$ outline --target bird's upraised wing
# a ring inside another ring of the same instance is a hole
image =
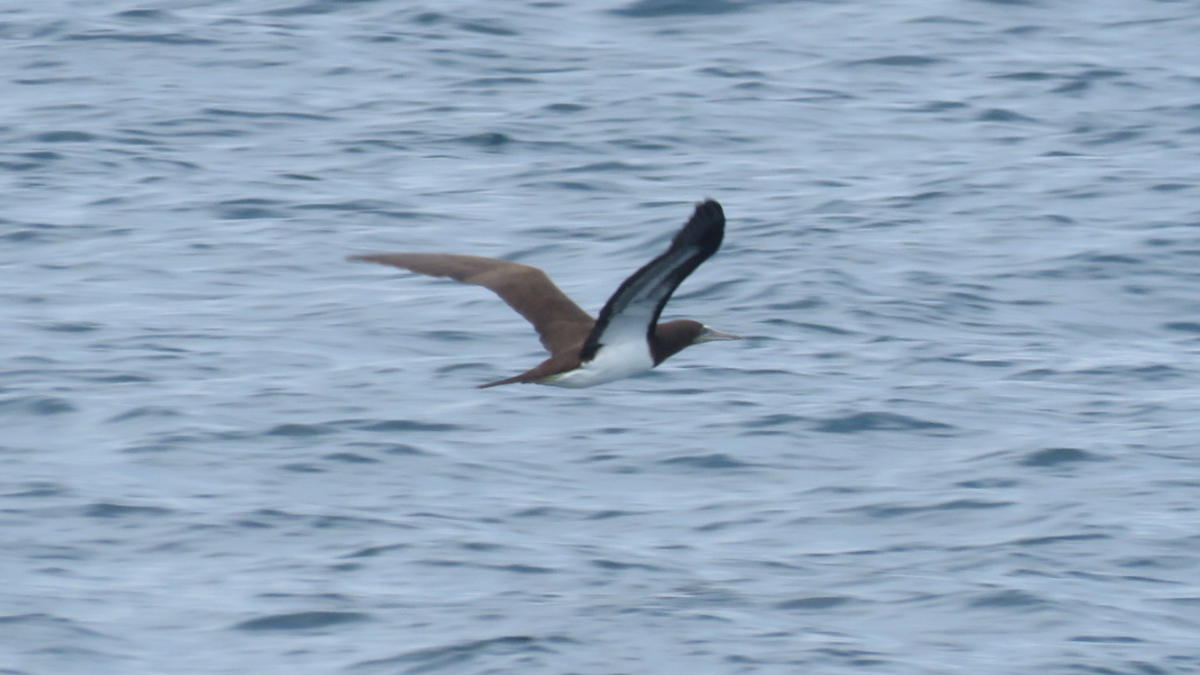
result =
[[[701,264],[718,250],[723,239],[725,219],[722,207],[716,201],[709,199],[697,205],[693,215],[676,236],[667,251],[648,263],[624,281],[607,302],[586,339],[581,355],[583,361],[591,361],[602,344],[639,339],[648,339],[656,325],[664,307],[677,287]]]

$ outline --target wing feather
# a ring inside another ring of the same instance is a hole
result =
[[[607,302],[586,339],[581,354],[583,362],[590,361],[602,344],[637,339],[649,340],[665,305],[679,285],[701,264],[718,250],[723,240],[725,221],[723,210],[716,201],[709,199],[697,205],[692,216],[676,236],[668,250],[645,265],[624,281]]]
[[[553,355],[578,345],[590,332],[595,322],[592,317],[561,291],[541,269],[517,263],[484,257],[435,253],[385,253],[350,257],[351,259],[388,265],[436,277],[446,277],[465,283],[482,286],[494,292],[533,325],[544,347]]]

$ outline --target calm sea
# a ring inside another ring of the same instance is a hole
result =
[[[397,674],[402,675],[1047,674],[1144,675],[1200,672],[1200,6],[1191,0],[838,2],[761,0],[395,1],[279,0],[53,0],[0,7],[0,674],[11,675]],[[730,220],[724,248],[684,284],[666,311],[748,337],[689,349],[649,375],[590,390],[473,386],[521,372],[544,358],[529,326],[486,290],[345,261],[348,253],[442,250],[509,258],[544,268],[582,306],[595,313],[624,277],[662,249],[702,197],[720,199]]]

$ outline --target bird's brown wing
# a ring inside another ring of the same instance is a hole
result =
[[[465,283],[482,286],[493,291],[534,326],[544,347],[552,354],[558,354],[582,343],[594,326],[595,320],[561,291],[541,269],[517,263],[477,256],[432,253],[386,253],[350,257],[350,259],[389,265],[431,276],[446,277]]]

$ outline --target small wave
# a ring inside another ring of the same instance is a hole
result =
[[[84,510],[84,516],[98,518],[122,518],[140,516],[162,516],[174,513],[172,509],[154,506],[131,505],[105,502],[98,502],[87,506]]]
[[[314,611],[280,614],[243,621],[233,627],[238,630],[254,631],[275,630],[309,630],[329,627],[344,624],[365,621],[370,618],[368,614],[355,612]]]
[[[716,469],[721,470],[750,468],[756,465],[742,461],[723,453],[714,453],[703,455],[688,455],[662,460],[661,464],[672,466],[680,466],[697,469]]]
[[[987,501],[964,499],[959,499],[932,504],[909,506],[877,504],[851,508],[846,511],[865,513],[874,518],[894,518],[929,512],[969,510],[988,510],[1012,506],[1014,502],[1002,501]]]
[[[42,143],[75,143],[92,142],[99,138],[94,134],[86,132],[70,130],[59,130],[39,133],[32,136],[31,140]]]
[[[62,397],[46,396],[22,396],[0,401],[0,415],[9,414],[48,416],[75,412],[79,409],[68,400]]]
[[[1082,449],[1067,447],[1056,447],[1044,449],[1031,453],[1021,460],[1020,464],[1025,466],[1040,467],[1049,467],[1088,461],[1093,461],[1097,458],[1092,454]]]
[[[822,610],[831,609],[845,604],[853,600],[847,596],[835,595],[832,596],[813,596],[784,601],[776,604],[775,608],[783,610]]]
[[[468,662],[485,655],[495,657],[522,654],[532,651],[545,651],[546,647],[538,646],[541,641],[529,636],[514,635],[474,640],[453,642],[447,644],[405,652],[388,658],[361,662],[353,665],[354,669],[380,669],[386,672],[393,672],[392,668],[399,665],[417,663],[422,665],[410,669],[404,672],[432,672],[442,670],[449,672],[463,672],[459,670]]]
[[[990,593],[975,599],[969,603],[971,607],[980,608],[1017,608],[1026,607],[1031,608],[1045,605],[1046,601],[1025,591],[1010,589]]]
[[[316,424],[286,423],[275,426],[265,433],[270,436],[303,437],[325,435],[334,431],[326,425]]]
[[[914,67],[923,67],[941,63],[945,60],[937,58],[917,55],[895,55],[891,56],[881,57],[852,61],[847,65],[856,66],[874,66],[897,67],[909,68]]]
[[[217,41],[183,33],[136,33],[107,30],[98,30],[93,32],[79,33],[65,36],[64,40],[75,41],[108,41],[134,43],[145,43],[171,45],[213,45],[221,44]]]
[[[824,419],[817,424],[815,430],[826,433],[848,434],[870,431],[949,431],[956,428],[943,423],[919,419],[899,414],[883,412],[864,412]]]
[[[465,430],[464,426],[455,424],[426,422],[411,420],[341,420],[329,423],[333,425],[366,431],[394,433],[399,432],[451,432]]]
[[[632,18],[658,18],[671,16],[694,15],[711,15],[724,14],[742,10],[747,4],[739,2],[731,2],[727,0],[640,0],[622,8],[611,10],[612,14]]]

